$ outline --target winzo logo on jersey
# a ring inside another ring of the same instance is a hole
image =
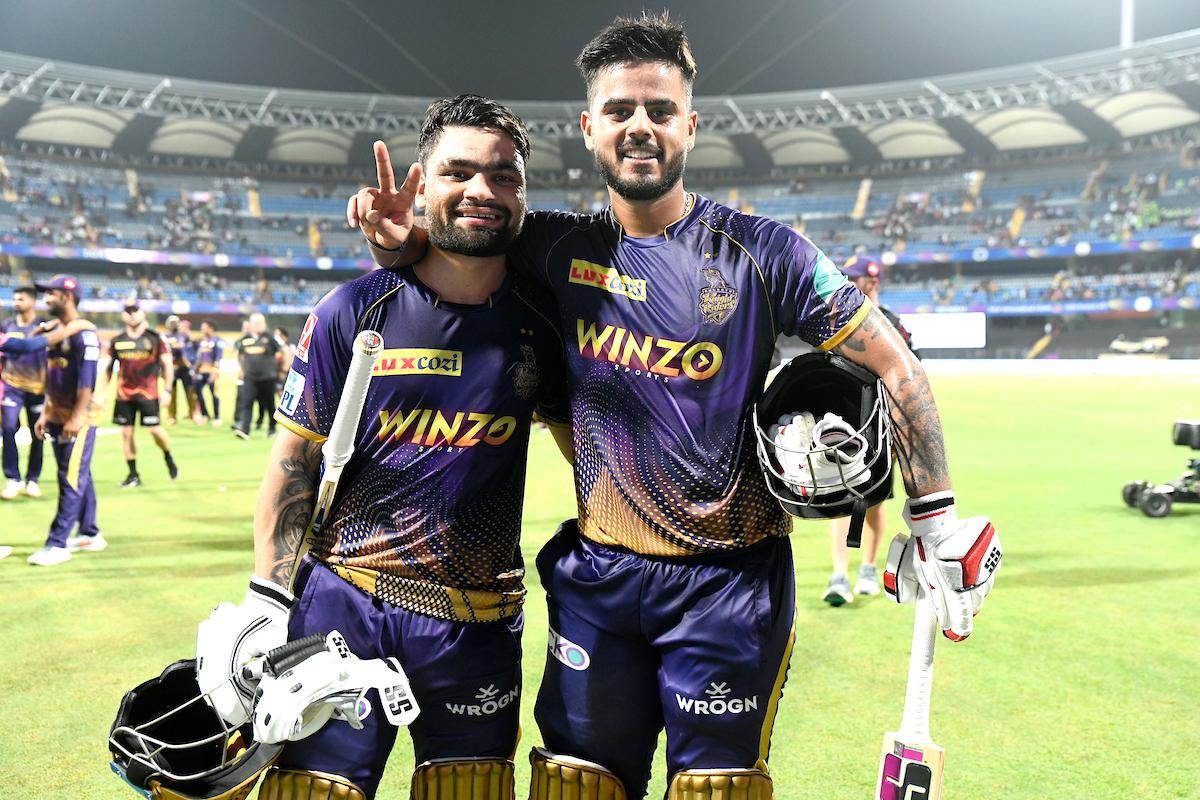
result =
[[[708,699],[698,699],[684,696],[676,693],[677,704],[682,711],[699,715],[717,715],[746,713],[758,709],[758,700],[757,696],[743,698],[727,697],[731,692],[726,683],[718,683],[714,682],[704,691]]]
[[[478,702],[471,704],[445,703],[447,710],[456,715],[477,716],[485,716],[494,714],[518,700],[519,690],[514,688],[503,694],[492,685],[480,689],[474,699]]]
[[[471,447],[481,442],[491,445],[501,445],[508,441],[517,428],[516,418],[512,416],[497,416],[491,413],[475,412],[446,412],[431,409],[393,410],[382,409],[378,416],[380,427],[376,437],[381,442],[390,438],[393,442],[399,443],[407,438],[409,444],[431,447]]]
[[[717,344],[709,342],[690,343],[641,334],[611,325],[599,326],[577,318],[577,334],[579,353],[586,358],[610,362],[628,372],[646,373],[669,380],[682,374],[695,381],[708,380],[718,373],[723,363],[723,353]]]

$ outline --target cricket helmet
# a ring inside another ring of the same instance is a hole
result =
[[[839,355],[811,353],[793,358],[780,369],[755,406],[753,416],[757,452],[769,489],[787,513],[800,518],[825,519],[856,515],[886,498],[891,489],[892,431],[886,392],[878,376]]]
[[[249,796],[260,775],[277,759],[283,745],[254,742],[253,726],[248,722],[236,726],[225,723],[198,686],[195,659],[177,661],[166,667],[160,675],[144,682],[124,695],[108,738],[112,770],[143,796],[152,800],[242,800]]]

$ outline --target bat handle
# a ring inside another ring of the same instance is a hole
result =
[[[914,742],[930,742],[930,708],[932,688],[934,651],[938,626],[932,602],[923,593],[917,599],[904,711],[900,730]]]

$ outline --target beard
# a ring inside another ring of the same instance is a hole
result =
[[[595,165],[603,177],[607,186],[624,199],[632,201],[648,201],[657,199],[667,194],[681,179],[685,167],[687,153],[686,149],[681,149],[678,154],[664,163],[663,173],[661,179],[655,179],[651,174],[639,174],[632,178],[627,178],[620,175],[618,162],[609,160],[598,151],[594,153]]]
[[[500,228],[476,227],[465,228],[455,225],[452,218],[453,211],[445,207],[427,210],[427,232],[431,244],[445,251],[469,257],[489,257],[501,255],[508,251],[520,232],[523,222],[523,215],[515,217],[510,210],[498,204],[494,205],[475,205],[474,208],[486,208],[501,215],[503,224]]]

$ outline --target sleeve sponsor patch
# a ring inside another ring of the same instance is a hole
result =
[[[304,325],[296,346],[295,353],[295,357],[299,359],[304,363],[308,363],[308,355],[314,329],[318,319],[316,313],[310,313]]]
[[[285,383],[280,402],[280,410],[289,415],[293,414],[297,408],[305,386],[305,377],[294,370],[290,370]]]

